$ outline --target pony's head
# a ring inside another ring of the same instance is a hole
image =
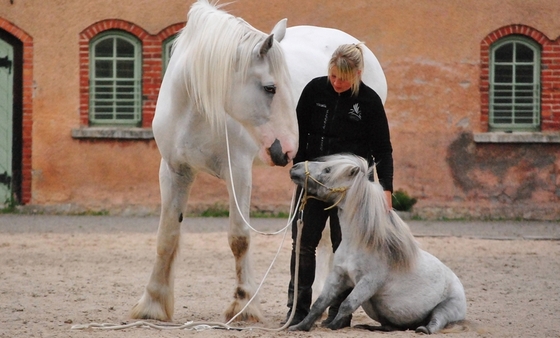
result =
[[[189,12],[187,24],[178,38],[174,47],[174,54],[181,53],[181,60],[186,88],[195,110],[207,117],[213,132],[223,133],[228,116],[243,126],[260,147],[259,157],[270,165],[285,165],[293,159],[297,150],[298,135],[295,105],[290,86],[290,78],[285,58],[279,43],[274,40],[274,33],[282,35],[286,25],[277,25],[272,34],[268,35],[252,27],[248,23],[225,12],[205,0],[200,0],[193,4]]]
[[[367,180],[368,167],[366,160],[358,156],[347,154],[339,154],[322,157],[314,161],[307,161],[298,163],[293,166],[290,171],[290,175],[293,182],[305,188],[308,193],[317,197],[329,203],[343,204],[345,195],[350,187],[357,181]]]

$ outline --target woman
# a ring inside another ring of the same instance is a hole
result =
[[[294,163],[338,153],[352,153],[366,158],[370,165],[375,161],[380,182],[384,188],[390,208],[393,176],[393,166],[392,149],[388,124],[382,101],[376,92],[361,81],[361,77],[364,67],[363,52],[359,44],[345,44],[338,47],[333,54],[328,65],[328,76],[316,78],[309,82],[304,89],[297,106],[297,115],[299,127],[299,147]],[[299,323],[309,313],[312,296],[312,286],[315,276],[315,253],[327,220],[330,216],[331,238],[334,253],[341,240],[340,227],[336,208],[324,211],[329,205],[315,199],[308,199],[303,214],[304,224],[301,237],[297,308],[291,326]],[[291,314],[294,294],[295,240],[297,233],[296,218],[292,225],[292,234],[293,244],[290,269],[291,277],[288,292],[288,319]],[[337,303],[329,308],[329,315],[323,324],[330,322],[336,315],[339,305],[351,290],[347,291]],[[351,316],[345,325],[350,326]]]

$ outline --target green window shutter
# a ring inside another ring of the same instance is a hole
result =
[[[490,129],[508,131],[534,131],[540,128],[540,46],[527,38],[516,36],[502,39],[491,46],[490,73]]]
[[[118,31],[111,31],[94,38],[90,44],[90,124],[97,125],[139,126],[141,122],[141,108],[142,104],[141,95],[141,44],[137,39],[126,33]]]

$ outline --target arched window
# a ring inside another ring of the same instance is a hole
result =
[[[512,131],[521,130],[534,131],[539,130],[540,126],[540,46],[530,39],[520,36],[508,36],[492,44],[490,51],[489,124],[491,130]]]
[[[172,51],[173,43],[176,37],[176,35],[174,35],[164,40],[162,45],[163,65],[162,70],[163,68],[163,74],[161,75],[165,74],[166,69],[172,54]]]
[[[90,41],[90,90],[89,117],[91,125],[113,125],[140,126],[142,114],[141,85],[141,44],[136,38],[129,34],[118,30],[113,30],[102,33]]]

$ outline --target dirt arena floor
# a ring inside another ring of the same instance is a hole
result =
[[[145,327],[134,327],[117,331],[92,328],[76,330],[74,326],[94,323],[133,324],[127,313],[141,295],[146,284],[154,262],[157,218],[13,215],[0,215],[0,337],[214,337],[416,337],[414,332],[373,333],[351,328],[334,331],[318,327],[310,332],[273,332],[257,329],[239,331],[233,330],[158,330]],[[560,223],[532,222],[445,222],[409,221],[409,225],[424,249],[437,256],[457,274],[464,284],[468,302],[467,319],[474,325],[470,332],[445,334],[449,337],[560,337]],[[183,225],[182,248],[178,261],[175,286],[176,294],[174,323],[181,324],[191,321],[223,321],[223,313],[232,298],[234,283],[234,260],[227,243],[227,218],[187,218]],[[266,321],[256,325],[263,328],[278,328],[286,313],[286,295],[290,241],[288,236],[261,291],[261,304]],[[261,279],[282,242],[282,235],[266,236],[254,234],[252,241],[253,258],[257,279]],[[282,219],[252,220],[253,227],[265,231],[282,228],[286,221]],[[355,314],[352,324],[375,324],[360,309]],[[252,324],[238,323],[245,327]]]

